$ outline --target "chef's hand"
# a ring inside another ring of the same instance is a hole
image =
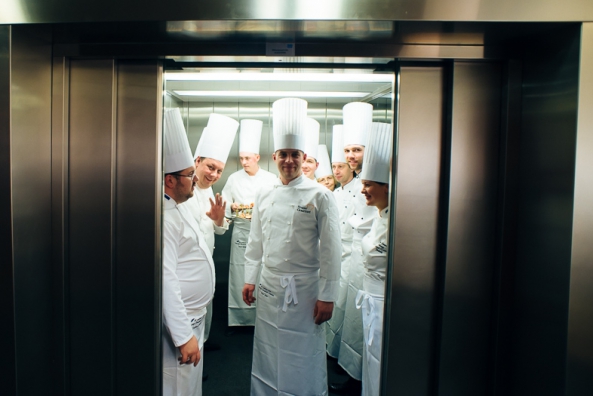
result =
[[[201,356],[200,355],[199,345],[197,339],[194,334],[188,342],[180,346],[179,348],[182,356],[178,358],[181,364],[188,364],[193,363],[194,367],[197,366]]]
[[[221,195],[217,193],[213,202],[212,198],[209,198],[211,206],[210,211],[206,212],[207,216],[212,219],[217,226],[222,227],[224,222],[225,216],[226,203],[223,199]]]
[[[232,203],[231,206],[231,210],[234,212],[238,210],[239,206],[240,205],[236,203]]]
[[[315,324],[319,325],[328,320],[332,317],[332,315],[334,304],[333,302],[328,302],[317,300],[314,310],[314,316]]]
[[[251,303],[255,302],[256,298],[252,295],[254,294],[255,286],[254,284],[247,284],[247,282],[244,286],[242,293],[243,297],[243,301],[249,306],[251,306]]]

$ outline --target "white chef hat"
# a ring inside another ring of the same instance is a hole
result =
[[[313,158],[318,161],[319,134],[320,130],[320,126],[319,122],[312,118],[306,118],[305,123],[306,132],[305,147],[305,152],[309,158]]]
[[[360,180],[367,180],[384,183],[389,183],[390,179],[390,172],[392,145],[392,129],[391,124],[375,122],[372,122],[372,130],[368,142],[365,148],[363,160],[364,165],[360,175]]]
[[[344,146],[353,145],[359,145],[366,146],[371,129],[373,112],[373,107],[370,103],[356,102],[352,102],[345,105],[343,108],[344,140]]]
[[[164,140],[164,171],[166,174],[180,171],[190,167],[194,164],[191,154],[189,143],[180,112],[178,108],[166,110],[163,118]]]
[[[259,150],[262,130],[263,122],[259,120],[249,119],[242,119],[241,122],[241,128],[239,138],[239,152],[243,152],[259,154]]]
[[[345,156],[344,150],[343,135],[344,130],[343,125],[333,125],[332,144],[332,163],[347,163]]]
[[[319,165],[315,172],[315,176],[318,178],[330,175],[333,175],[332,168],[329,157],[327,146],[323,144],[318,146],[318,156],[317,160]]]
[[[284,98],[278,100],[273,103],[273,125],[274,151],[282,149],[295,149],[305,152],[306,131],[305,124],[307,109],[307,103],[305,100],[296,98]]]
[[[227,159],[235,137],[239,124],[236,120],[220,114],[212,113],[209,118],[207,126],[203,131],[195,153],[195,158],[199,157],[210,158],[226,163]]]

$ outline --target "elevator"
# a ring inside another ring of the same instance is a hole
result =
[[[1,359],[9,394],[160,394],[160,260],[162,108],[170,105],[184,108],[191,144],[196,144],[208,108],[230,112],[256,108],[265,119],[268,103],[192,102],[167,95],[166,74],[174,69],[271,69],[279,60],[265,55],[267,41],[294,40],[298,54],[283,65],[294,72],[360,69],[393,76],[392,90],[372,100],[378,119],[394,123],[394,141],[390,268],[386,305],[382,394],[455,395],[578,395],[590,387],[593,352],[589,343],[592,251],[588,231],[592,229],[590,170],[593,90],[591,78],[593,30],[589,23],[451,22],[411,21],[215,21],[174,24],[135,22],[62,23],[0,26],[0,105],[2,184],[1,206],[4,235],[1,264],[3,329],[8,353]],[[320,120],[331,126],[340,107],[326,103],[314,106]],[[46,357],[44,367],[31,369],[40,354]],[[217,241],[217,250],[224,250],[224,240]],[[323,137],[329,143],[329,126]]]

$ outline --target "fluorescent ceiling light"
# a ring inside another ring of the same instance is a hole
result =
[[[350,73],[248,73],[239,73],[235,72],[227,73],[195,73],[173,72],[168,72],[164,74],[167,81],[274,81],[329,82],[354,82],[385,83],[393,81],[393,74]]]
[[[220,97],[281,97],[316,98],[323,97],[340,98],[363,97],[369,94],[368,92],[331,92],[309,91],[193,91],[175,90],[174,93],[180,96]]]

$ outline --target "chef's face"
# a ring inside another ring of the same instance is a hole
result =
[[[204,158],[198,157],[195,162],[196,166],[196,174],[198,179],[197,184],[200,189],[206,189],[212,186],[220,177],[224,169],[225,164],[220,161],[210,158]]]
[[[387,207],[388,202],[388,198],[389,186],[387,183],[379,183],[372,181],[366,180],[362,180],[362,188],[361,193],[365,196],[366,200],[366,204],[369,206],[374,206],[381,210]]]
[[[347,163],[336,162],[332,164],[333,175],[338,182],[342,185],[347,184],[353,177],[352,171]]]
[[[196,184],[197,180],[195,172],[195,167],[192,166],[177,172],[165,176],[165,181],[166,193],[178,203],[183,203],[193,196],[193,190]]]
[[[284,149],[278,150],[273,154],[273,159],[277,165],[281,179],[285,182],[290,181],[300,176],[302,172],[301,170],[302,164],[306,159],[306,154],[299,150],[291,149]]]
[[[302,170],[305,175],[306,176],[311,179],[315,179],[314,175],[315,171],[318,167],[318,163],[315,159],[311,157],[307,157],[307,159],[303,162],[302,166]]]
[[[260,157],[258,154],[246,152],[239,152],[239,158],[241,165],[246,172],[251,175],[255,174],[259,168],[258,164]]]
[[[349,145],[344,147],[345,156],[349,166],[353,170],[359,172],[362,168],[363,159],[364,151],[364,146],[360,145]]]
[[[330,191],[334,191],[335,187],[335,181],[333,176],[332,175],[328,175],[328,176],[321,177],[317,179],[318,183],[322,184],[323,185],[329,189]]]

